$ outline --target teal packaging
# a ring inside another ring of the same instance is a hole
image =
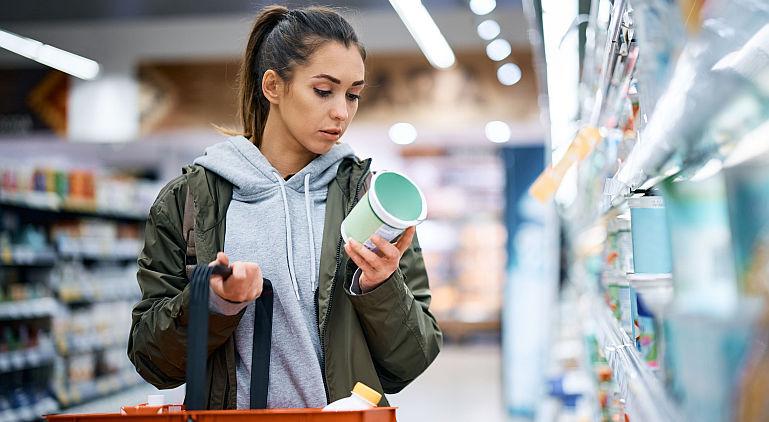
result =
[[[723,173],[719,173],[706,178],[695,178],[685,181],[677,181],[667,180],[663,185],[664,196],[672,249],[675,292],[674,306],[677,310],[727,315],[734,311],[738,300],[738,290],[735,276],[731,234]]]
[[[408,227],[417,225],[426,219],[427,209],[425,197],[417,185],[404,175],[393,171],[383,171],[375,174],[372,178],[370,188],[341,224],[341,234],[346,244],[352,238],[372,250],[377,249],[370,239],[375,233],[387,241],[392,241]]]
[[[631,213],[631,227],[633,248],[633,264],[634,272],[638,274],[663,274],[672,272],[672,264],[670,248],[670,243],[663,198],[655,196],[645,196],[647,197],[630,198],[628,201]]]

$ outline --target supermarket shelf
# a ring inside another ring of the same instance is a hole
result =
[[[57,257],[55,251],[32,252],[17,250],[12,250],[10,254],[4,255],[0,259],[3,266],[26,267],[48,267],[54,265]]]
[[[103,288],[96,286],[92,289],[88,289],[81,286],[77,289],[63,288],[59,289],[57,296],[62,303],[70,305],[78,304],[104,302],[137,301],[141,299],[141,293],[135,283],[128,286],[107,286]]]
[[[469,322],[471,321],[453,320],[445,319],[438,322],[445,337],[448,338],[454,339],[461,342],[464,338],[479,334],[492,334],[496,335],[500,333],[501,328],[501,324],[499,320],[480,321]]]
[[[35,402],[29,405],[18,408],[7,409],[3,411],[0,409],[0,421],[6,422],[27,421],[39,420],[42,415],[50,414],[58,412],[59,406],[55,399],[48,395],[44,395]]]
[[[85,206],[67,202],[62,200],[57,194],[48,192],[32,192],[22,193],[4,192],[0,191],[0,207],[33,210],[45,212],[53,212],[68,217],[104,218],[142,222],[146,221],[147,214],[134,211],[108,210],[98,210]]]
[[[5,302],[0,302],[0,320],[13,320],[37,318],[51,315],[56,311],[58,304],[54,298],[47,297],[43,298]]]
[[[596,337],[612,370],[614,378],[624,396],[628,398],[628,408],[631,418],[635,420],[674,421],[684,420],[679,414],[676,406],[669,398],[665,391],[664,386],[642,359],[635,348],[634,343],[621,327],[608,308],[603,304],[599,298],[595,297],[589,307],[597,327]]]
[[[96,332],[85,335],[69,335],[57,336],[56,341],[56,348],[60,356],[69,356],[96,351],[101,350],[127,346],[127,335],[123,336],[109,335],[105,336],[104,333]]]
[[[30,348],[9,352],[4,352],[0,353],[0,373],[7,373],[27,369],[35,368],[47,365],[53,362],[56,356],[55,350],[49,340],[34,348]]]
[[[138,259],[139,251],[131,253],[63,253],[59,255],[60,259],[83,261],[111,261],[115,262],[128,261],[135,261]]]
[[[71,384],[67,387],[57,389],[57,395],[62,408],[74,406],[78,405],[110,395],[122,390],[141,384],[143,381],[133,368],[129,368],[117,373],[104,376],[94,380],[75,383]]]

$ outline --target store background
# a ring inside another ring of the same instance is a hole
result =
[[[382,0],[330,1],[344,11],[368,50],[366,88],[357,118],[343,139],[362,157],[374,157],[375,168],[405,171],[425,190],[429,205],[428,221],[418,227],[433,294],[432,309],[445,333],[445,347],[434,364],[404,391],[390,397],[401,421],[712,421],[769,419],[765,403],[769,388],[766,317],[769,187],[769,5],[763,0],[422,0],[457,59],[448,69],[433,67],[388,1]],[[155,390],[139,379],[125,354],[131,307],[140,295],[134,275],[145,215],[160,188],[206,147],[224,138],[211,125],[235,126],[235,78],[244,41],[260,3],[245,0],[18,2],[0,11],[0,28],[98,61],[101,73],[93,81],[73,77],[0,48],[0,421],[31,419],[45,412],[115,412],[123,404],[139,403]],[[183,399],[181,388],[164,392],[169,402]],[[291,0],[292,7],[314,2]]]

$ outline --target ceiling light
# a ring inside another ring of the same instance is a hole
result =
[[[483,39],[488,41],[494,39],[500,34],[501,30],[500,25],[496,21],[491,19],[487,19],[480,23],[477,27],[477,32],[479,36]]]
[[[487,46],[486,50],[487,56],[491,59],[495,61],[499,61],[503,60],[511,54],[512,48],[509,42],[503,39],[497,39],[490,42]]]
[[[0,29],[0,47],[71,75],[88,80],[95,78],[99,72],[99,64],[94,61],[40,42],[29,38],[24,37]]]
[[[417,136],[417,132],[415,127],[411,124],[407,123],[395,123],[389,130],[389,136],[391,140],[395,143],[399,145],[407,145],[412,143],[416,141]]]
[[[453,51],[426,9],[419,0],[390,0],[391,4],[432,66],[441,69],[449,68],[455,63],[455,57]]]
[[[497,71],[497,75],[498,79],[502,84],[507,86],[511,86],[517,83],[521,79],[522,75],[521,69],[516,64],[512,63],[506,63],[499,67]]]
[[[496,7],[496,0],[470,0],[469,6],[473,13],[477,15],[485,15],[493,11]]]
[[[504,122],[500,121],[491,121],[486,124],[485,129],[485,134],[488,140],[495,143],[504,143],[509,141],[511,136],[511,130],[508,124]]]

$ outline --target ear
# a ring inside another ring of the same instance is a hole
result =
[[[268,69],[264,74],[262,80],[262,90],[263,94],[270,103],[275,104],[279,104],[282,97],[284,82],[274,70]]]

